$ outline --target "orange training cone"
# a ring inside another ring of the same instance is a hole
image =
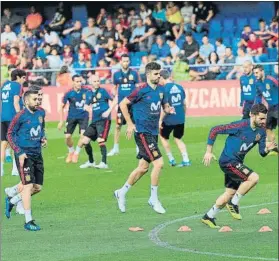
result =
[[[262,226],[258,232],[272,232],[273,230],[268,226],[263,226],[263,228]]]
[[[131,227],[130,226],[129,231],[133,232],[137,232],[144,231],[144,229],[139,227]]]
[[[233,230],[228,226],[224,226],[220,228],[219,232],[232,232]]]
[[[272,213],[269,209],[265,208],[261,209],[257,214],[268,214]]]
[[[182,226],[176,231],[181,232],[189,232],[193,230],[189,227],[187,226]]]

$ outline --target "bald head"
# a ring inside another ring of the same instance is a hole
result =
[[[100,87],[100,81],[99,76],[94,74],[94,76],[93,74],[90,78],[90,81],[94,89],[96,89]]]
[[[243,65],[243,69],[245,74],[248,75],[250,75],[251,74],[253,69],[253,65],[251,61],[245,61]]]

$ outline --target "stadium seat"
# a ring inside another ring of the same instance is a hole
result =
[[[21,30],[21,25],[19,24],[15,26],[14,26],[13,30],[17,36],[20,32]]]
[[[231,46],[232,44],[231,38],[229,37],[224,37],[223,39],[223,43],[227,48],[227,46]]]
[[[88,17],[88,14],[86,5],[79,5],[77,6],[73,6],[72,9],[72,18],[75,22],[77,20],[82,21],[86,21]],[[86,22],[85,26],[87,24]]]
[[[177,41],[176,39],[176,43],[180,50],[181,48],[182,50],[185,40],[185,35],[182,36],[184,37],[180,37]]]
[[[222,30],[221,21],[219,20],[213,19],[209,24],[209,31],[212,32],[220,32]]]
[[[136,52],[135,51],[134,56],[137,57],[141,58],[143,56],[147,56],[148,54],[148,52],[141,51],[143,52]]]
[[[238,17],[237,19],[236,17],[237,27],[237,31],[243,31],[243,27],[248,24],[248,19],[245,17]]]
[[[92,67],[97,67],[97,55],[95,54],[91,54],[91,61]]]
[[[260,20],[256,17],[250,17],[249,22],[250,27],[251,25],[252,30],[257,30],[258,28],[258,20]]]
[[[141,62],[141,58],[136,56],[133,56],[131,60],[131,65],[134,66],[140,66]]]
[[[232,18],[225,18],[223,22],[223,31],[226,32],[234,32],[235,27],[234,23],[234,19]]]
[[[270,61],[277,61],[278,56],[277,49],[275,48],[267,48],[268,58]]]

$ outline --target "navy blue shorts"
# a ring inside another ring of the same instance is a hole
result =
[[[273,105],[275,106],[270,106],[268,110],[267,117],[266,128],[271,130],[276,129],[276,128],[278,125],[278,105]]]

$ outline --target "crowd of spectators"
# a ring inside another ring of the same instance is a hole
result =
[[[86,81],[91,74],[98,73],[102,83],[110,83],[113,73],[120,68],[119,61],[123,54],[130,54],[133,66],[140,66],[139,72],[141,79],[145,80],[144,67],[149,61],[156,61],[172,69],[175,80],[192,80],[235,79],[240,77],[242,73],[241,65],[246,59],[255,62],[264,62],[268,60],[267,48],[277,48],[276,54],[278,55],[278,29],[279,15],[273,18],[271,24],[267,24],[266,20],[260,19],[258,29],[253,31],[250,25],[244,26],[235,54],[231,45],[225,44],[222,38],[209,39],[210,23],[216,14],[217,10],[211,3],[197,2],[193,5],[189,2],[181,2],[181,6],[173,2],[156,2],[151,6],[139,2],[137,9],[133,8],[128,10],[120,6],[115,12],[110,14],[103,7],[96,17],[88,17],[86,26],[82,26],[84,21],[73,21],[67,19],[62,1],[50,21],[45,21],[42,14],[38,12],[34,6],[30,6],[30,13],[25,17],[18,16],[9,9],[4,10],[1,22],[1,71],[5,72],[8,65],[15,65],[21,69],[40,70],[28,73],[28,80],[41,85],[50,85],[61,86],[69,83],[71,74],[80,73]],[[202,34],[201,41],[194,38],[198,34]],[[224,66],[224,64],[237,64],[234,66]],[[194,68],[190,65],[200,65]],[[47,70],[41,71],[45,69],[51,69],[56,71]]]

